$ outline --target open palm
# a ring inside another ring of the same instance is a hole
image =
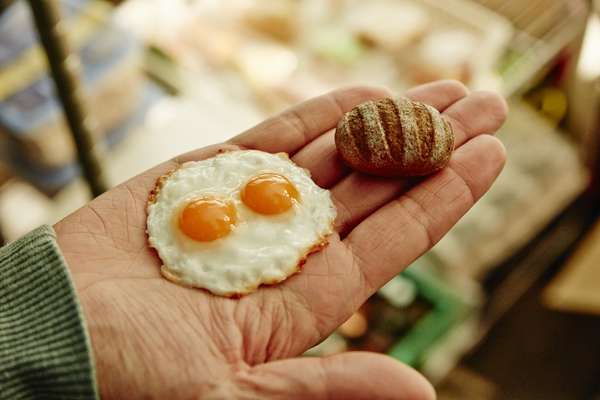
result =
[[[375,178],[356,173],[344,166],[336,154],[332,130],[344,112],[363,101],[390,95],[386,90],[362,87],[338,90],[298,105],[226,142],[188,153],[144,173],[107,192],[55,225],[59,243],[73,276],[91,335],[100,390],[103,398],[235,398],[332,399],[387,398],[418,399],[434,397],[432,389],[419,374],[386,356],[368,353],[349,353],[323,358],[295,358],[327,336],[380,287],[438,241],[490,186],[503,167],[505,156],[502,144],[490,135],[500,127],[506,115],[506,105],[497,95],[481,92],[469,93],[460,83],[443,81],[411,89],[405,96],[428,103],[439,109],[453,126],[457,147],[447,168],[421,181]],[[148,247],[145,231],[146,201],[157,178],[181,162],[211,157],[220,150],[237,148],[289,153],[297,164],[308,169],[317,185],[330,189],[338,212],[336,231],[323,251],[310,256],[303,270],[279,285],[260,288],[257,292],[239,299],[220,298],[201,290],[180,287],[163,279],[159,273],[160,261]]]

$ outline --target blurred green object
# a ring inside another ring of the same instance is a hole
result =
[[[497,66],[497,70],[501,75],[505,75],[509,69],[521,61],[525,54],[523,52],[512,49],[509,48],[500,60]]]
[[[434,275],[424,264],[431,262],[425,257],[421,257],[400,275],[413,282],[419,295],[431,303],[432,307],[431,311],[419,320],[406,335],[396,342],[388,352],[389,355],[417,369],[421,364],[429,349],[454,327],[464,319],[471,307],[461,299],[457,293],[442,280]]]
[[[307,351],[306,355],[321,356],[339,353],[347,350],[383,352],[415,368],[424,368],[430,360],[434,359],[440,349],[446,349],[446,338],[451,337],[476,310],[475,303],[463,293],[472,293],[471,289],[464,292],[452,286],[437,274],[439,264],[434,255],[428,253],[416,261],[406,270],[392,279],[363,305],[355,314],[363,314],[369,329],[357,336],[348,336],[342,327],[319,345]],[[344,325],[351,321],[351,317]]]
[[[319,56],[323,58],[340,64],[349,65],[358,60],[363,54],[365,50],[364,46],[351,34],[347,31],[336,27],[323,27],[315,33],[314,41],[312,45],[313,51]]]

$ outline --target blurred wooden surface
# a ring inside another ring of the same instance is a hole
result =
[[[558,310],[580,312],[600,315],[600,223],[596,223],[596,225],[584,239],[555,280],[549,285],[544,294],[544,299],[547,305]]]

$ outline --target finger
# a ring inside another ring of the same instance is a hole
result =
[[[296,164],[310,171],[313,181],[318,185],[324,188],[329,188],[335,184],[345,176],[349,174],[351,170],[342,160],[339,156],[335,145],[334,136],[334,131],[330,131],[314,140],[297,153],[292,159]]]
[[[392,202],[381,208],[358,225],[344,241],[351,248],[364,282],[365,298],[430,248],[458,221],[489,188],[500,172],[505,162],[505,151],[501,142],[493,136],[483,135],[473,139],[454,152],[448,167],[437,174],[430,177]]]
[[[466,97],[449,106],[442,114],[447,121],[452,125],[455,136],[455,148],[457,148],[470,139],[478,135],[495,132],[503,123],[506,118],[508,111],[508,106],[504,98],[493,92],[481,91],[477,91],[471,93]]]
[[[352,173],[345,178],[332,189],[332,198],[336,207],[337,213],[335,224],[335,230],[343,237],[355,226],[361,221],[376,210],[399,195],[404,190],[410,185],[408,179],[399,179],[381,178],[358,173]]]
[[[406,97],[413,100],[422,102],[431,105],[439,111],[442,112],[457,101],[465,97],[469,94],[469,91],[465,85],[458,81],[454,80],[441,80],[414,87],[408,90],[405,94]]]
[[[383,180],[352,174],[332,188],[332,194],[338,206],[338,217],[335,224],[339,227],[338,232],[343,235],[366,217],[385,204],[401,192],[407,185],[406,180]],[[500,128],[506,117],[507,113],[506,104],[502,98],[496,94],[485,92],[474,92],[449,106],[443,114],[453,124],[456,137],[456,147],[462,145],[466,140],[485,133],[493,133]],[[451,89],[439,91],[448,93]],[[456,87],[456,95],[461,91]],[[421,96],[425,94],[420,88]]]
[[[387,356],[381,354],[361,352],[350,352],[322,358],[307,357],[290,359],[266,363],[236,374],[235,383],[236,390],[250,397],[269,399],[322,399],[333,400],[384,399],[435,400],[435,391],[424,377],[414,370]]]
[[[316,183],[323,187],[328,188],[332,186],[343,178],[348,175],[349,171],[338,155],[336,149],[334,141],[334,132],[331,131],[310,143],[300,150],[293,158],[296,163],[301,166],[308,169]],[[468,94],[468,90],[461,82],[449,80],[444,80],[418,86],[407,91],[404,96],[414,100],[424,102],[433,106],[441,112]],[[393,95],[388,92],[387,96]]]
[[[304,146],[322,134],[335,127],[343,114],[359,104],[368,100],[387,96],[389,92],[380,88],[361,86],[336,90],[315,98],[306,101],[290,108],[279,115],[268,119],[247,131],[231,139],[229,143],[247,148],[256,149],[272,153],[285,152],[292,155]]]

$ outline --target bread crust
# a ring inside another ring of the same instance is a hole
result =
[[[373,175],[388,177],[404,177],[428,175],[445,167],[448,163],[454,147],[454,135],[451,124],[443,118],[437,110],[429,105],[404,98],[386,98],[360,104],[345,114],[339,122],[335,134],[335,141],[338,152],[345,163],[356,170]]]

